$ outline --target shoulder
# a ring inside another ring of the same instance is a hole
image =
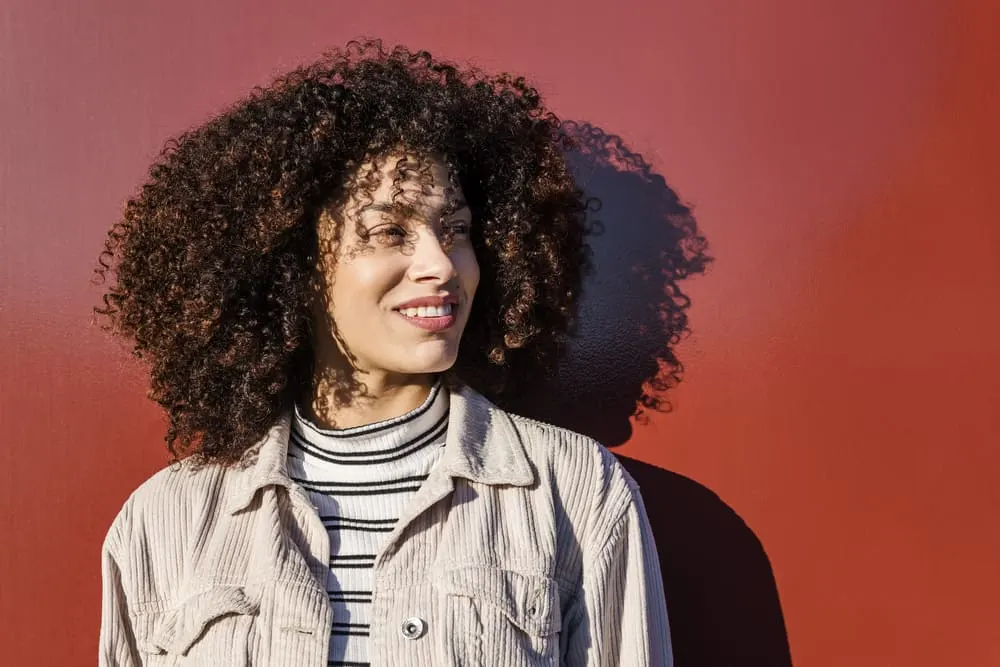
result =
[[[141,483],[128,497],[109,528],[105,541],[105,548],[115,553],[166,539],[171,541],[183,537],[182,527],[190,526],[198,517],[221,507],[230,472],[222,466],[212,464],[196,465],[188,460],[168,465]]]
[[[512,413],[507,412],[527,457],[536,471],[539,485],[551,487],[566,504],[567,513],[590,516],[591,522],[614,524],[642,500],[637,484],[611,451],[595,439],[571,430]]]

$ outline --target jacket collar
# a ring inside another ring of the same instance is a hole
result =
[[[535,481],[535,474],[510,415],[474,390],[464,385],[450,391],[450,411],[444,455],[439,465],[443,474],[489,485],[531,486]],[[292,410],[284,413],[261,440],[248,450],[226,506],[233,514],[247,508],[261,488],[274,485],[292,488],[294,484],[287,474],[286,461],[292,418]]]

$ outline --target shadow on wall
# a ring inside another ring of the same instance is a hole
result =
[[[680,380],[681,364],[672,352],[687,324],[685,310],[689,302],[678,286],[683,279],[703,272],[709,262],[706,245],[688,208],[641,156],[628,150],[621,139],[588,124],[567,122],[564,128],[580,145],[568,155],[573,173],[588,196],[601,200],[591,239],[595,272],[588,278],[580,310],[580,323],[559,374],[520,397],[512,410],[587,434],[612,448],[630,439],[632,414],[637,411],[670,410],[664,393]],[[744,521],[713,492],[688,478],[637,460],[619,457],[642,489],[660,558],[671,622],[676,667],[791,666],[791,660],[785,628],[772,570],[762,545]]]

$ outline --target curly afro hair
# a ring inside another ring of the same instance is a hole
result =
[[[570,331],[590,253],[585,241],[587,201],[569,173],[563,152],[574,143],[523,77],[488,75],[400,47],[386,51],[378,39],[351,43],[254,91],[206,123],[169,140],[106,239],[96,272],[102,281],[115,276],[95,312],[111,321],[101,327],[132,341],[134,355],[150,363],[150,397],[167,411],[166,443],[175,460],[195,455],[202,461],[234,464],[294,403],[311,381],[314,370],[310,280],[317,261],[317,221],[320,214],[345,196],[347,178],[360,164],[401,147],[417,155],[443,155],[463,190],[475,221],[472,240],[481,271],[480,284],[449,382],[465,382],[501,405],[526,379],[549,376]],[[345,376],[341,389],[350,392],[352,379]]]

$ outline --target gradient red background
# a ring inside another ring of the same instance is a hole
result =
[[[531,77],[559,115],[599,125],[641,151],[694,210],[718,260],[707,275],[687,283],[694,334],[679,348],[687,378],[672,395],[675,411],[638,425],[620,452],[690,477],[718,494],[755,532],[772,564],[795,665],[1000,665],[1000,532],[997,528],[1000,421],[1000,233],[997,226],[1000,96],[995,3],[951,0],[804,0],[659,2],[641,0],[530,2],[184,2],[8,0],[0,10],[0,515],[0,629],[3,665],[93,665],[99,618],[99,546],[111,519],[131,489],[165,462],[162,415],[144,397],[145,379],[124,349],[89,323],[99,291],[89,280],[106,231],[166,137],[198,122],[254,85],[349,38],[366,34]]]

